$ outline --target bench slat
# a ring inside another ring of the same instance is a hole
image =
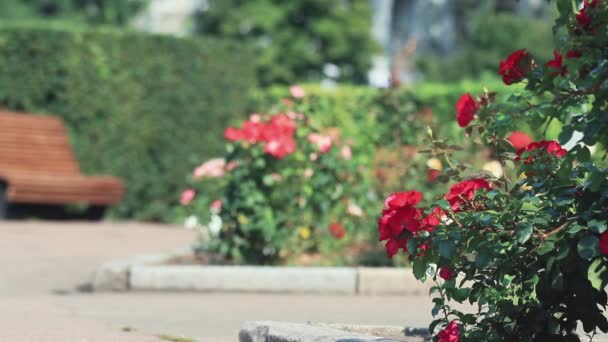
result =
[[[78,164],[71,147],[67,133],[61,118],[53,116],[49,116],[15,113],[0,108],[0,179],[8,183],[7,198],[9,202],[22,203],[46,203],[61,204],[82,202],[92,204],[107,205],[119,202],[124,194],[124,186],[119,179],[107,176],[97,177],[86,176],[80,173]]]

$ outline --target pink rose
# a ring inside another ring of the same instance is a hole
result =
[[[347,161],[352,159],[352,150],[350,146],[346,145],[343,145],[340,151],[340,155],[343,160],[347,160]]]
[[[308,136],[308,140],[315,145],[316,145],[320,153],[326,153],[331,149],[332,145],[332,139],[330,136],[314,133],[310,133]]]
[[[196,195],[196,191],[193,189],[187,189],[183,191],[180,197],[180,203],[184,206],[186,206],[190,204],[195,197]]]
[[[291,95],[295,98],[302,98],[306,96],[306,92],[305,91],[302,87],[295,85],[294,85],[289,88]]]
[[[210,206],[211,211],[215,213],[219,213],[221,210],[223,204],[221,200],[220,199],[216,199],[218,200],[213,201]]]
[[[222,158],[215,158],[207,161],[202,164],[195,169],[192,176],[196,179],[205,178],[216,178],[221,177],[225,174],[226,166],[226,161]]]

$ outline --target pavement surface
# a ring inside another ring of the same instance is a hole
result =
[[[427,296],[372,296],[209,293],[131,293],[101,294],[87,292],[88,284],[97,267],[108,260],[127,258],[137,254],[163,252],[190,245],[194,239],[194,233],[178,227],[139,223],[37,222],[18,222],[0,221],[0,341],[167,341],[179,337],[191,339],[186,341],[223,342],[236,341],[241,323],[246,320],[267,320],[301,322],[313,321],[360,324],[426,326],[431,320],[431,302]]]

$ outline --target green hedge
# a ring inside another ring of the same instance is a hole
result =
[[[0,28],[0,105],[14,109],[59,115],[64,118],[71,133],[72,143],[84,172],[109,174],[121,177],[127,185],[127,193],[123,202],[112,210],[113,216],[149,220],[165,220],[169,209],[183,187],[184,177],[196,163],[223,151],[222,130],[233,115],[243,113],[247,100],[245,95],[255,83],[255,73],[250,63],[251,53],[248,48],[234,42],[209,39],[183,39],[167,36],[100,30],[84,30],[58,26],[3,24]]]

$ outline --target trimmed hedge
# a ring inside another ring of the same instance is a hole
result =
[[[184,179],[196,163],[223,151],[222,131],[227,121],[244,111],[250,87],[255,85],[255,72],[250,62],[252,58],[249,48],[235,42],[210,39],[183,39],[167,36],[102,30],[84,30],[58,26],[4,24],[0,26],[0,105],[19,110],[60,115],[65,119],[72,138],[72,143],[84,173],[104,173],[121,177],[127,185],[127,193],[123,202],[111,211],[113,216],[147,220],[166,220],[169,209],[183,187]]]

